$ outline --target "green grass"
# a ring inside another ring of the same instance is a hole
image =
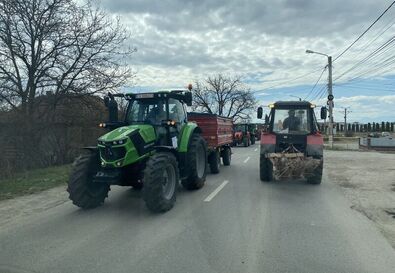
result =
[[[61,185],[66,185],[71,167],[71,165],[63,165],[61,166],[49,167],[47,168],[31,170],[21,173],[5,179],[0,179],[0,200],[9,199],[19,196],[24,195],[31,194],[42,191]]]

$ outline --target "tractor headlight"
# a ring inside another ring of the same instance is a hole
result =
[[[113,145],[122,145],[126,143],[127,139],[120,139],[122,140],[117,140],[112,142]]]

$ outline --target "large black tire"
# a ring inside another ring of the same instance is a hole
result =
[[[255,143],[255,136],[252,136],[251,139],[251,145],[254,145]]]
[[[150,157],[143,172],[143,181],[144,185],[142,191],[142,195],[148,209],[156,213],[161,212],[165,212],[171,209],[176,201],[176,196],[179,177],[178,163],[174,155],[168,152],[158,152]]]
[[[100,162],[98,154],[93,152],[86,155],[82,155],[77,158],[74,162],[72,171],[69,179],[67,191],[69,192],[69,197],[73,204],[84,209],[94,208],[103,204],[104,200],[108,195],[110,188],[109,184],[99,183],[93,183],[93,177],[97,172],[100,168]]]
[[[182,181],[183,187],[189,190],[199,189],[203,187],[206,179],[207,169],[207,146],[205,140],[201,136],[197,134],[193,134],[190,141],[188,149],[187,158],[188,177]]]
[[[220,171],[220,165],[221,161],[219,152],[217,151],[213,151],[209,156],[209,160],[208,158],[211,173],[214,174],[218,174]]]
[[[271,161],[263,155],[260,155],[260,177],[261,181],[268,182],[272,181],[273,179],[273,166]]]
[[[248,143],[248,138],[246,137],[244,137],[243,140],[244,147],[248,147],[249,146]]]
[[[225,147],[222,153],[222,157],[223,165],[225,166],[229,166],[231,163],[231,148],[229,147]]]
[[[319,166],[314,170],[312,175],[308,177],[307,178],[307,182],[310,184],[321,184],[322,180],[323,166],[323,160],[321,160],[321,162]]]

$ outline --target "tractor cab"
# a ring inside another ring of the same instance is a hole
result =
[[[125,121],[126,125],[139,125],[144,124],[152,126],[156,135],[155,144],[162,146],[172,146],[176,148],[178,141],[177,137],[183,127],[187,122],[187,118],[185,104],[190,106],[191,102],[190,91],[178,90],[172,90],[170,91],[159,91],[155,93],[133,94],[127,94],[125,97],[129,102],[126,114]]]

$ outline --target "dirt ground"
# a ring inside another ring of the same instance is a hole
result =
[[[350,200],[352,204],[352,208],[360,212],[373,221],[395,249],[395,154],[370,151],[365,152],[351,151],[333,151],[325,150],[325,160],[324,175],[332,182],[340,186],[343,190],[345,194]]]

